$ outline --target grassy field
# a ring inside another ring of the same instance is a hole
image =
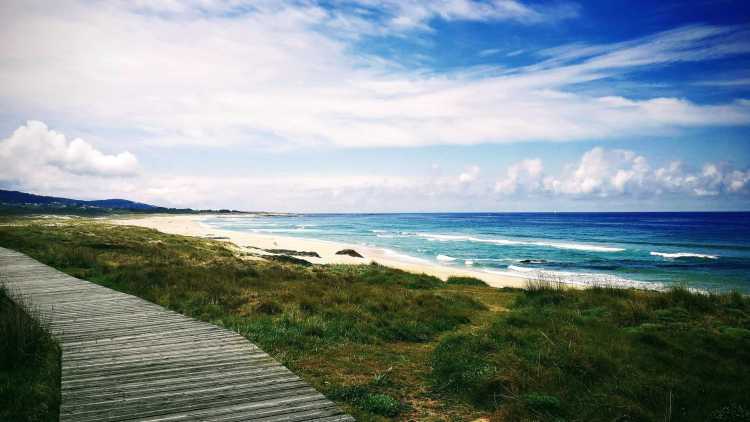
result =
[[[456,278],[444,283],[430,276],[410,274],[376,265],[348,266],[305,266],[283,261],[257,261],[217,241],[167,235],[148,229],[114,226],[92,220],[37,220],[26,218],[0,222],[0,246],[19,250],[72,275],[148,299],[176,311],[235,330],[251,339],[361,420],[472,420],[483,417],[493,420],[563,421],[616,420],[712,421],[750,420],[750,319],[750,300],[739,295],[703,295],[680,289],[664,293],[602,288],[579,291],[540,285],[528,291],[489,288],[474,279]]]
[[[16,304],[19,300],[0,285],[0,421],[57,421],[59,407],[60,353],[56,344],[39,321],[43,321],[43,316],[35,314],[33,318]]]

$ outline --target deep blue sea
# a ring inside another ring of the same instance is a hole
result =
[[[657,288],[680,284],[699,289],[724,291],[733,290],[750,293],[750,213],[436,213],[432,214],[314,214],[272,217],[230,216],[210,216],[203,223],[222,229],[312,238],[387,248],[409,259],[427,260],[442,264],[488,272],[500,272],[519,276],[539,274],[571,283],[609,282],[615,284]]]

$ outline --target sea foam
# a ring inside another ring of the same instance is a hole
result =
[[[574,250],[598,252],[620,252],[625,250],[623,248],[586,244],[559,242],[529,241],[522,241],[506,239],[490,238],[480,238],[472,236],[464,235],[430,234],[432,233],[416,233],[417,236],[434,241],[448,242],[449,241],[458,241],[482,243],[501,245],[505,245],[538,246]]]
[[[420,258],[398,252],[391,249],[385,248],[381,248],[385,255],[391,257],[400,261],[410,262],[424,264],[429,264],[430,261]]]
[[[533,280],[543,280],[558,281],[564,284],[583,286],[609,286],[623,288],[643,288],[657,290],[662,290],[665,288],[664,284],[656,282],[648,282],[629,279],[608,274],[598,273],[584,273],[565,271],[542,270],[535,268],[530,268],[513,265],[509,265],[507,272],[503,273],[496,271],[485,271],[491,273],[501,274]]]
[[[649,254],[653,256],[658,256],[669,259],[688,258],[716,259],[718,259],[718,255],[713,255],[692,253],[686,252],[669,253],[655,252],[653,251]]]
[[[315,229],[311,229],[303,228],[297,227],[299,228],[290,228],[268,229],[249,229],[248,232],[259,233],[289,233],[310,232],[320,232],[323,230]]]

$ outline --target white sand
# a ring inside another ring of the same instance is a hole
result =
[[[526,279],[499,273],[489,273],[477,270],[456,268],[437,264],[429,261],[398,254],[387,249],[312,239],[214,229],[200,222],[203,217],[199,215],[151,215],[153,216],[123,218],[109,220],[114,224],[152,228],[165,233],[199,237],[221,237],[241,248],[282,249],[317,252],[322,258],[308,257],[300,257],[311,262],[321,264],[367,264],[374,261],[382,265],[415,273],[425,273],[445,280],[450,276],[466,276],[478,278],[495,287],[525,287]],[[336,252],[343,249],[354,249],[365,258],[357,258],[344,255],[336,255]],[[250,252],[261,252],[254,249],[249,249]]]

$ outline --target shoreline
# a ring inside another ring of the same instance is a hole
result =
[[[270,234],[251,233],[211,228],[200,221],[204,215],[166,215],[132,216],[106,219],[111,224],[150,228],[164,233],[227,241],[242,249],[285,249],[297,251],[317,252],[321,258],[304,256],[300,257],[314,264],[347,264],[351,265],[375,263],[413,273],[422,273],[434,276],[444,281],[451,276],[473,277],[481,280],[493,287],[500,288],[504,287],[525,288],[529,278],[498,273],[490,273],[478,270],[456,268],[442,265],[418,258],[412,257],[384,248],[359,245],[331,241]],[[335,254],[342,249],[354,249],[364,257],[359,258]]]

